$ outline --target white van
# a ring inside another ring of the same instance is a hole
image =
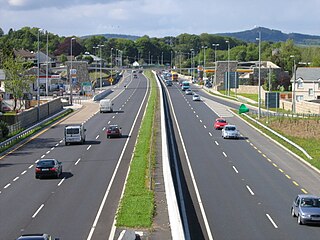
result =
[[[65,127],[64,133],[65,141],[65,145],[67,145],[71,143],[81,143],[83,144],[85,142],[86,134],[85,135],[86,130],[83,124],[78,124],[80,125],[70,125]]]
[[[105,112],[113,112],[113,104],[111,99],[103,99],[101,100],[100,101],[100,113]]]

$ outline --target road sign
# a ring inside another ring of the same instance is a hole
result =
[[[249,112],[249,109],[244,105],[246,104],[241,104],[239,108],[239,114],[246,113],[244,112]]]

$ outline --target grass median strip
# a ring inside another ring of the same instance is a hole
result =
[[[158,105],[158,93],[154,76],[151,71],[146,71],[145,74],[150,81],[151,90],[146,111],[141,125],[132,161],[130,166],[130,170],[126,184],[124,194],[121,200],[117,215],[117,227],[144,228],[151,228],[154,212],[154,191],[148,186],[152,185],[152,175],[155,158],[155,135],[158,129],[155,125],[156,110]]]

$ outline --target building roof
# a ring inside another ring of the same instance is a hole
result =
[[[24,58],[35,58],[35,54],[34,53],[24,49],[13,49],[14,53],[14,54],[17,58],[18,56]]]
[[[296,79],[302,79],[304,82],[309,81],[316,81],[320,80],[320,67],[298,67],[296,71]],[[294,75],[291,80],[292,82],[294,77]]]

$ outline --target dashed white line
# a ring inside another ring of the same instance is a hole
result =
[[[207,128],[205,124],[204,127],[205,128]]]
[[[115,117],[116,116],[111,117],[114,119]]]
[[[90,144],[87,148],[88,151],[91,147],[91,146]]]
[[[220,145],[219,144],[216,140],[215,143],[216,145]]]
[[[194,115],[196,112],[197,111],[193,111]]]
[[[60,143],[64,142],[63,141],[63,139],[58,142]]]
[[[119,112],[116,112],[116,116],[118,113]]]
[[[191,107],[191,110],[193,110],[193,107]]]
[[[56,147],[52,147],[51,150],[54,150],[55,148]]]
[[[252,196],[255,195],[254,193],[248,185],[246,187]]]
[[[202,120],[200,119],[201,124],[202,122]]]
[[[227,156],[225,152],[224,151],[223,154],[226,158]]]
[[[50,152],[50,150],[45,153],[47,154],[51,153]]]
[[[234,165],[233,167],[234,171],[237,173],[239,173],[236,167]]]
[[[119,108],[120,111],[122,108]]]
[[[212,138],[212,133],[210,132],[209,133],[209,134]]]
[[[37,164],[40,160],[38,159],[34,162]]]
[[[44,158],[45,156],[46,155],[42,155],[41,158]]]
[[[44,204],[42,204],[39,208],[32,216],[32,218],[35,218],[36,216],[41,210],[44,206]]]
[[[272,224],[273,224],[274,228],[278,228],[278,227],[273,220],[269,214],[266,214],[267,217]]]
[[[17,177],[13,179],[13,182],[17,181],[19,178],[20,177]]]
[[[58,142],[55,146],[57,146],[55,147],[59,146],[59,144]]]
[[[97,135],[95,139],[98,139],[99,137],[99,135]]]
[[[30,170],[33,166],[33,164],[28,167]]]
[[[80,157],[75,163],[75,165],[77,165],[81,159]]]
[[[4,189],[8,188],[11,184],[12,183],[8,183],[8,184],[4,186]]]
[[[64,182],[65,178],[64,178],[58,183],[58,187],[59,186]]]
[[[112,123],[110,122],[112,121],[108,121],[108,124]]]
[[[102,127],[104,128],[101,130],[105,131],[106,127]]]
[[[197,118],[200,118],[198,117],[200,116],[196,115]]]
[[[21,174],[22,175],[24,175],[27,171],[28,170],[24,170]]]

